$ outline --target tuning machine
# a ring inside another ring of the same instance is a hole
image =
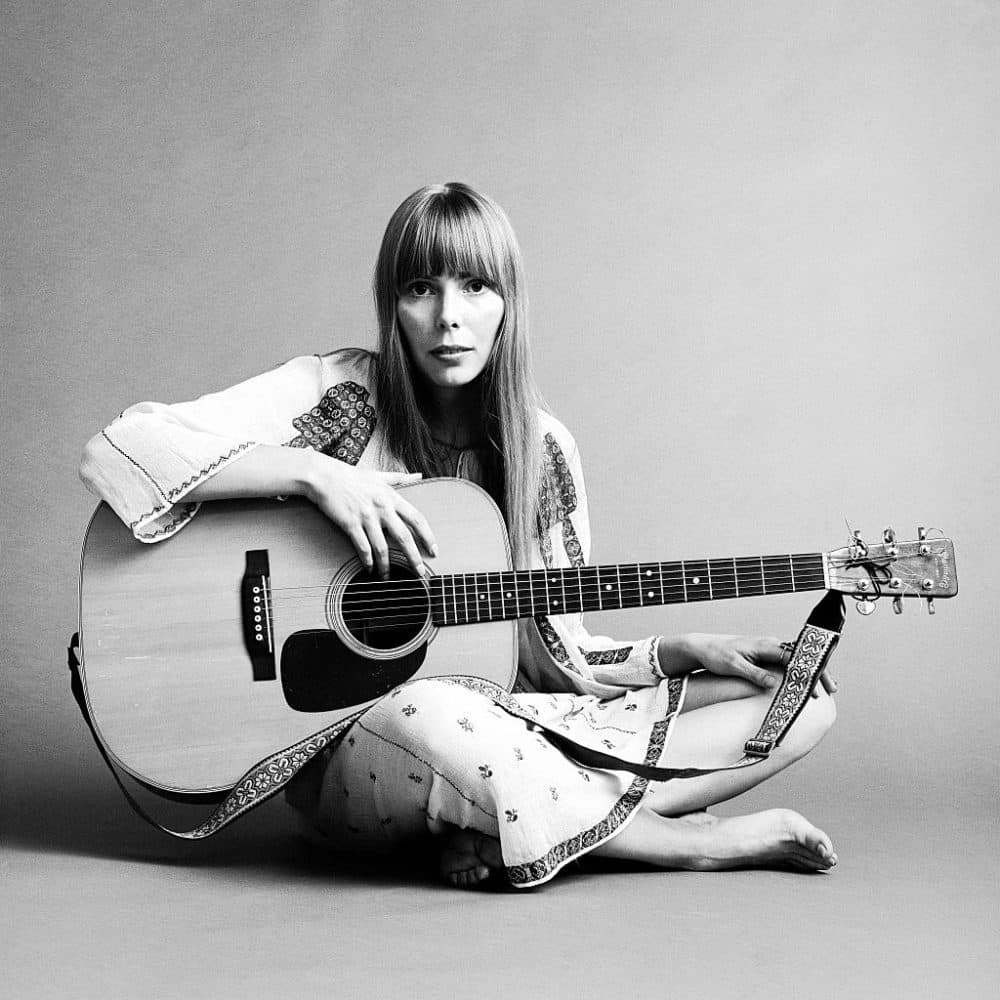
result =
[[[930,556],[930,547],[927,543],[927,529],[923,526],[919,526],[917,529],[918,540],[919,544],[918,549],[919,554],[923,556]]]
[[[898,615],[903,613],[903,598],[901,594],[897,594],[892,601],[893,612]]]
[[[883,539],[886,546],[886,554],[891,557],[898,555],[898,549],[896,545],[896,538],[894,530],[891,526],[884,529],[883,534]]]

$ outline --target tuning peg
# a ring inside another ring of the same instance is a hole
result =
[[[902,595],[896,595],[893,599],[892,604],[893,610],[895,614],[902,614],[903,610],[903,600]]]
[[[886,551],[889,556],[895,556],[898,554],[898,550],[895,544],[895,534],[894,530],[891,526],[884,529],[883,536],[884,542],[887,547]]]
[[[917,530],[918,540],[922,541],[926,540],[927,534],[927,530],[925,526],[918,526]]]
[[[926,598],[927,603],[927,607],[928,613],[932,615],[936,613],[935,608],[934,601],[934,597]]]

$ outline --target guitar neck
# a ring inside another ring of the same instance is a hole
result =
[[[437,627],[524,618],[545,615],[607,610],[819,590],[828,586],[823,553],[811,553],[679,561],[614,564],[565,569],[452,574],[433,577],[430,583],[432,619]]]

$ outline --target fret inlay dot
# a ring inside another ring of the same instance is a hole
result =
[[[612,589],[612,585],[608,584],[605,586],[606,591],[611,591]]]
[[[697,577],[693,577],[691,582],[695,585],[701,584],[700,583],[700,577],[695,576]]]
[[[553,606],[558,606],[559,602],[559,600],[558,599],[554,599],[553,602]]]
[[[652,598],[654,596],[654,592],[650,590],[650,591],[647,592],[647,596],[648,598]]]
[[[480,595],[480,601],[485,600],[485,595],[481,594]]]
[[[652,575],[652,571],[651,570],[647,570],[646,572],[646,576],[649,577],[653,576]]]
[[[505,595],[508,599],[512,597],[512,596],[511,592],[505,592],[507,593]]]

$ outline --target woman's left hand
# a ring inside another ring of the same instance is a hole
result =
[[[781,671],[787,659],[787,653],[778,639],[771,637],[754,637],[691,633],[683,635],[662,638],[657,649],[662,672],[668,676],[674,676],[702,669],[717,675],[743,678],[763,689],[774,688],[781,681]]]

